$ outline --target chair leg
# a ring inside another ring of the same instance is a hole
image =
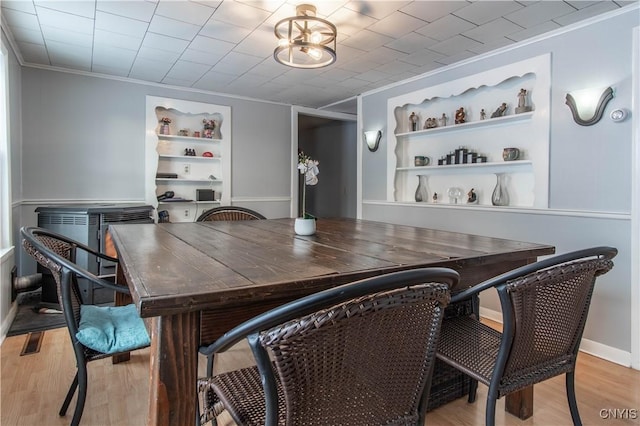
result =
[[[566,384],[567,396],[570,410],[574,426],[582,426],[581,419],[579,414],[575,392],[575,380],[574,382],[575,374],[575,370],[570,372],[566,373]]]
[[[78,384],[78,372],[76,372],[76,374],[66,396],[62,406],[59,412],[59,416],[65,416],[69,405],[77,388]]]
[[[468,399],[468,403],[474,403],[476,399],[477,392],[478,382],[477,380],[471,379],[470,387],[469,392]]]
[[[487,396],[486,408],[485,419],[485,426],[495,426],[495,414],[497,398],[497,395],[492,395],[490,392]]]
[[[211,354],[207,356],[207,372],[206,370],[207,377],[211,377],[214,375],[213,374],[214,354]]]
[[[88,384],[87,379],[87,371],[86,364],[85,364],[78,368],[78,393],[76,405],[73,418],[70,426],[78,426],[80,422],[82,416],[86,398]]]

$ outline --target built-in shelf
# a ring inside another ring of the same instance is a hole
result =
[[[455,124],[427,129],[395,134],[397,138],[405,138],[415,136],[420,136],[431,135],[439,133],[450,132],[478,129],[483,127],[496,126],[512,123],[518,121],[529,120],[533,117],[534,111],[516,114],[476,121],[459,124]]]
[[[219,161],[223,158],[219,156],[215,157],[193,156],[179,155],[175,155],[161,154],[160,153],[159,158],[166,159],[179,159],[191,161],[197,161],[201,160],[206,161]]]
[[[163,140],[168,140],[180,142],[180,141],[187,142],[201,142],[205,143],[218,142],[218,143],[222,141],[222,139],[217,139],[196,137],[173,135],[157,134],[158,139]]]
[[[467,173],[491,173],[512,171],[533,166],[533,162],[529,160],[515,160],[517,161],[499,162],[495,162],[458,164],[435,166],[399,167],[395,169],[398,171],[414,171],[426,174],[449,173],[454,173],[458,174]]]
[[[211,183],[209,184],[218,183],[222,183],[223,181],[219,179],[214,180],[208,179],[200,179],[178,178],[156,178],[157,183],[158,182],[168,182],[197,183]]]

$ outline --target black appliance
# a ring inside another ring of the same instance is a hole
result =
[[[147,223],[153,223],[152,213],[153,207],[149,205],[131,204],[75,204],[71,205],[52,205],[39,207],[35,210],[38,214],[38,227],[45,228],[73,239],[101,252],[105,251],[105,234],[110,224]],[[115,263],[107,261],[78,252],[77,264],[95,275],[106,276],[115,274]],[[56,286],[52,276],[47,270],[38,265],[38,272],[43,273],[41,305],[59,309]],[[83,293],[83,297],[86,303],[94,303],[94,288],[85,280],[79,280],[79,285]]]

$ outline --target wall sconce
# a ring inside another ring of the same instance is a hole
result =
[[[371,152],[375,152],[378,148],[381,137],[382,132],[379,130],[375,131],[365,131],[364,134],[365,141],[368,147],[368,148]]]
[[[613,91],[611,87],[607,87],[604,91],[601,89],[588,89],[570,92],[566,96],[566,103],[572,112],[574,121],[578,124],[584,126],[589,126],[598,122],[601,118],[607,104],[613,97]]]

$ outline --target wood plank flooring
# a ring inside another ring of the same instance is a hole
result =
[[[58,417],[58,411],[75,372],[75,363],[66,328],[45,331],[40,351],[31,355],[20,356],[27,335],[8,337],[0,348],[0,424],[4,426],[41,425],[53,426],[69,424],[75,402],[75,398],[66,417]],[[107,359],[89,363],[89,390],[82,425],[108,426],[115,425],[142,425],[146,424],[148,389],[148,350],[133,352],[130,362],[114,365]],[[640,371],[628,369],[581,352],[578,364],[576,390],[580,412],[584,425],[640,425]],[[571,420],[565,396],[564,375],[535,386],[534,416],[524,422],[504,412],[504,397],[498,401],[496,425],[517,426],[546,425],[552,426],[571,425]],[[484,425],[484,407],[487,388],[480,384],[476,403],[469,404],[462,398],[428,413],[426,424],[444,426]],[[216,358],[216,372],[241,367],[251,364],[251,354],[246,346],[241,345]],[[617,418],[602,418],[600,410],[617,410]],[[223,417],[220,426],[234,426],[233,422],[227,417]],[[201,356],[199,370],[203,374],[205,370],[205,359]]]

